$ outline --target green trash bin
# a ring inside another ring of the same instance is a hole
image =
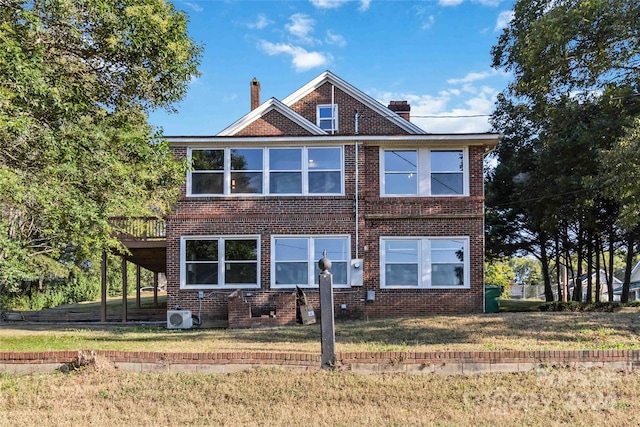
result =
[[[502,286],[497,286],[485,285],[485,313],[498,313],[500,308],[499,299],[502,290]]]

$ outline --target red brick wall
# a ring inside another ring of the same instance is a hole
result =
[[[363,135],[401,135],[409,133],[396,125],[387,118],[383,117],[337,88],[335,88],[334,95],[334,104],[338,104],[338,131],[335,135],[353,135],[355,132],[355,110],[358,110],[359,116],[358,134]],[[316,123],[316,105],[332,104],[331,84],[327,82],[311,93],[290,107],[295,111],[306,118],[313,123]],[[389,116],[394,113],[390,110],[388,111]]]
[[[263,136],[310,136],[309,132],[300,126],[292,122],[280,113],[274,110],[272,110],[264,115],[263,117],[253,122],[246,127],[240,130],[235,136],[254,136],[258,135]]]
[[[326,234],[351,234],[352,256],[364,259],[364,286],[337,290],[334,299],[336,317],[376,317],[407,316],[449,313],[482,312],[483,308],[483,146],[469,146],[470,197],[380,197],[379,146],[360,145],[358,162],[359,174],[359,243],[356,249],[355,228],[355,149],[352,143],[344,147],[345,165],[345,195],[304,197],[280,196],[185,197],[185,187],[172,215],[167,218],[167,251],[168,309],[179,307],[196,311],[199,303],[197,290],[179,290],[180,273],[179,256],[180,237],[192,235],[260,235],[260,289],[251,291],[257,293],[270,291],[271,236],[275,234],[300,235]],[[421,289],[397,290],[380,288],[379,236],[468,236],[470,240],[470,289]],[[398,135],[407,133],[336,88],[334,102],[339,104],[339,134],[354,134],[354,109],[359,110],[359,135]],[[307,135],[296,125],[291,125],[278,112],[271,112],[241,131],[242,136]],[[326,84],[293,105],[293,109],[315,123],[316,105],[331,103],[331,85]],[[229,290],[205,291],[207,296],[202,302],[203,318],[226,319]],[[308,290],[307,294],[312,304],[318,306],[318,290]],[[365,302],[367,290],[376,291],[375,302]],[[186,156],[186,147],[173,147],[177,157]],[[346,303],[346,311],[339,307]],[[304,137],[299,144],[304,146]]]

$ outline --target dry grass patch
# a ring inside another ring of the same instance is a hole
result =
[[[617,313],[576,313],[572,312],[552,313],[504,313],[481,315],[439,316],[419,318],[337,322],[336,327],[337,352],[379,351],[437,351],[454,350],[458,351],[574,349],[640,349],[640,308]],[[184,352],[267,351],[317,353],[321,352],[319,325],[300,326],[265,329],[249,329],[167,330],[163,328],[98,324],[81,326],[27,325],[16,322],[0,326],[0,349],[7,351],[75,350],[82,349],[132,351]]]
[[[347,372],[304,372],[263,369],[226,375],[168,374],[136,374],[102,368],[91,367],[70,375],[57,374],[22,376],[0,376],[0,425],[30,425],[47,426],[70,425],[117,426],[196,425],[246,426],[299,425],[324,426],[429,425],[452,426],[469,425],[500,426],[596,425],[602,423],[612,426],[635,425],[640,411],[637,400],[640,389],[640,377],[636,373],[596,370],[541,369],[530,373],[445,376],[429,375],[364,375]]]

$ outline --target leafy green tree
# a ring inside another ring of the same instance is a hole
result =
[[[567,265],[576,278],[582,274],[585,263],[588,276],[601,266],[601,254],[619,247],[622,240],[631,252],[638,236],[633,223],[618,221],[619,212],[628,212],[626,204],[640,193],[637,179],[626,176],[612,178],[615,166],[619,167],[626,154],[632,158],[632,153],[624,151],[618,142],[625,132],[632,137],[635,117],[640,116],[637,90],[640,85],[640,7],[633,0],[518,0],[514,8],[514,17],[492,50],[493,66],[513,72],[514,80],[502,94],[493,121],[495,130],[505,133],[506,145],[498,154],[500,164],[488,181],[487,199],[491,214],[504,224],[510,224],[516,213],[523,228],[504,241],[517,241],[516,250],[536,255],[541,260],[547,300],[551,296],[548,284],[551,262]],[[530,179],[520,187],[529,198],[524,199],[508,188],[514,186],[496,178],[515,173],[519,167]],[[582,297],[581,283],[576,280],[574,298]],[[537,241],[537,252],[526,246],[533,241]],[[592,282],[588,282],[588,299],[592,295]],[[518,131],[515,126],[525,123],[525,131]],[[619,187],[626,190],[621,198],[617,195]],[[488,226],[496,221],[488,217]],[[532,236],[527,243],[522,236]],[[609,273],[613,267],[609,257]]]
[[[190,79],[197,73],[201,50],[187,35],[187,17],[164,0],[0,0],[0,288],[39,274],[43,257],[69,267],[89,258],[96,250],[116,246],[109,221],[110,216],[162,215],[177,197],[180,182],[184,179],[184,165],[174,160],[169,148],[159,132],[147,123],[150,110],[161,108],[172,110],[172,104],[185,96]]]
[[[502,33],[497,44],[492,49],[493,65],[513,72],[514,80],[510,87],[511,92],[519,96],[526,96],[538,102],[557,98],[571,93],[599,91],[614,87],[637,87],[640,82],[640,57],[638,33],[640,29],[640,7],[636,0],[518,0],[514,6],[514,16],[510,24]]]
[[[504,260],[499,260],[501,261],[485,262],[484,271],[485,271],[484,275],[485,285],[492,286],[499,286],[504,288],[500,298],[508,298],[511,294],[511,285],[513,282],[515,275],[508,262]]]

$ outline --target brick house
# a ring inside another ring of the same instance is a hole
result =
[[[325,249],[332,263],[336,317],[367,318],[477,312],[483,311],[483,203],[483,158],[499,142],[498,134],[429,134],[410,121],[410,107],[406,101],[393,101],[387,107],[327,70],[282,100],[272,98],[260,104],[260,82],[250,81],[251,111],[214,136],[176,136],[167,138],[177,156],[187,158],[191,167],[174,212],[167,217],[167,308],[190,310],[204,321],[229,321],[230,326],[244,326],[294,323],[296,285],[304,290],[311,304],[318,305],[317,262]],[[255,323],[240,319],[251,311]]]

